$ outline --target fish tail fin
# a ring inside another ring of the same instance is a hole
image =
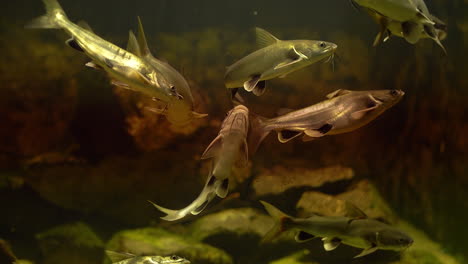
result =
[[[27,27],[25,28],[60,28],[60,25],[56,22],[60,19],[68,19],[64,11],[57,0],[43,0],[44,5],[46,10],[46,14],[33,20],[25,26]]]
[[[248,144],[249,146],[249,152],[253,154],[257,150],[264,138],[272,131],[266,127],[266,123],[267,119],[261,116],[254,114],[255,113],[250,113],[250,135]]]
[[[155,208],[162,212],[166,214],[166,216],[160,218],[167,221],[174,221],[182,218],[186,215],[182,213],[181,214],[182,210],[174,210],[163,207],[156,204],[151,201],[148,200],[148,202],[152,204]]]
[[[270,216],[274,219],[275,223],[272,228],[268,231],[262,240],[262,243],[271,241],[278,237],[281,234],[288,229],[288,223],[290,223],[292,219],[291,217],[281,211],[277,208],[270,204],[264,201],[260,201]]]

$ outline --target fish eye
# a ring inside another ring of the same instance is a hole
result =
[[[396,90],[391,90],[390,93],[391,94],[389,95],[396,96],[400,93]]]
[[[175,260],[174,261],[179,259],[179,257],[175,255],[172,255],[171,258],[171,260]]]
[[[327,45],[323,42],[322,42],[318,45],[322,48],[323,48]]]

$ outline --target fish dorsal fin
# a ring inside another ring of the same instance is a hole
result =
[[[143,27],[140,17],[138,15],[138,36],[137,38],[141,53],[141,56],[145,56],[152,55],[147,44],[147,42]]]
[[[222,135],[218,135],[210,144],[206,149],[203,154],[202,153],[201,159],[206,159],[211,158],[217,155],[220,151],[223,143],[223,139]]]
[[[141,51],[137,40],[132,30],[130,30],[129,33],[129,37],[127,45],[127,51],[128,51],[140,57],[141,55]]]
[[[135,255],[128,253],[121,253],[113,251],[107,250],[106,251],[107,256],[111,259],[112,263],[120,262],[121,261],[131,258],[135,257]]]
[[[256,37],[256,41],[257,45],[259,48],[263,48],[271,45],[281,41],[270,33],[263,29],[258,27],[255,28]]]
[[[78,22],[77,25],[84,29],[88,30],[90,32],[94,33],[94,32],[90,26],[86,21],[85,21],[82,20]]]
[[[350,90],[343,89],[339,89],[334,91],[333,92],[328,94],[328,95],[325,96],[329,99],[343,95],[347,94],[351,92]]]
[[[341,244],[341,240],[337,238],[323,237],[325,238],[322,238],[324,249],[327,251],[331,251],[335,249]]]
[[[346,216],[359,219],[365,219],[369,217],[362,211],[362,210],[352,203],[348,201],[344,201],[345,204]]]

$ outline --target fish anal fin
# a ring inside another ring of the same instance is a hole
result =
[[[107,250],[106,251],[106,255],[111,259],[112,263],[120,262],[121,261],[135,257],[135,255],[128,253],[121,253],[113,251]]]
[[[375,109],[380,105],[376,104],[375,105],[362,110],[356,111],[351,114],[351,118],[358,120],[362,118],[369,112]]]
[[[351,92],[350,90],[343,89],[340,89],[336,90],[326,95],[327,98],[329,99],[343,95],[347,94]]]
[[[83,48],[82,48],[74,38],[71,38],[66,41],[66,43],[67,45],[76,50],[80,52],[84,52]]]
[[[263,48],[271,45],[276,43],[280,41],[279,39],[272,35],[272,34],[261,28],[256,27],[255,29],[257,46],[260,48]]]
[[[323,237],[325,238],[322,238],[324,249],[327,251],[331,251],[335,249],[341,244],[341,240],[337,238]]]
[[[89,31],[90,32],[94,33],[94,32],[90,26],[86,21],[82,20],[78,22],[77,25],[84,29]]]
[[[357,258],[365,256],[374,252],[378,249],[378,247],[374,245],[372,247],[365,249],[359,254],[353,257],[356,258]]]
[[[253,75],[250,79],[245,82],[244,83],[244,88],[245,90],[250,92],[254,90],[260,80],[261,75],[260,75],[256,74],[258,75]]]
[[[288,130],[286,129],[284,130],[282,130],[278,131],[278,139],[281,143],[285,143],[303,134],[303,131]]]
[[[266,90],[266,81],[264,80],[261,81],[260,80],[252,91],[256,96],[260,96],[263,95]]]
[[[220,135],[218,135],[210,144],[206,149],[203,154],[202,153],[201,159],[207,159],[211,158],[215,156],[220,152],[223,142],[223,137]]]
[[[301,230],[302,231],[297,232],[295,239],[296,241],[301,243],[302,242],[306,242],[310,240],[315,238],[315,236],[311,234]]]

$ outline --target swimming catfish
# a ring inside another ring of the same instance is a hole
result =
[[[171,210],[152,203],[159,211],[168,214],[161,219],[170,221],[181,219],[190,213],[196,215],[203,211],[210,201],[216,197],[224,198],[228,195],[229,183],[233,167],[243,167],[247,165],[248,161],[248,156],[247,135],[249,127],[249,110],[244,105],[238,105],[228,112],[228,113],[221,126],[221,128],[216,138],[209,145],[202,155],[202,159],[213,159],[213,167],[202,191],[198,197],[188,206],[179,210]]]
[[[315,40],[280,40],[268,32],[260,28],[256,28],[257,42],[260,47],[260,49],[246,56],[227,68],[225,76],[225,84],[227,88],[232,88],[232,94],[235,95],[239,87],[244,87],[244,89],[258,96],[262,95],[265,91],[266,85],[265,81],[271,79],[278,77],[283,77],[290,73],[298,70],[325,58],[332,58],[337,46],[336,44],[328,42]]]
[[[149,108],[151,111],[165,115],[168,120],[174,125],[184,125],[196,118],[201,118],[207,116],[206,114],[201,114],[193,111],[194,105],[194,101],[190,87],[188,83],[185,79],[179,72],[166,62],[156,59],[151,52],[148,47],[141,19],[138,16],[138,34],[137,38],[131,30],[129,34],[128,50],[141,58],[146,63],[147,63],[153,67],[164,76],[169,83],[171,83],[182,97],[183,98],[172,98],[164,109]]]
[[[68,45],[77,50],[85,53],[92,61],[86,64],[90,67],[102,69],[108,73],[114,85],[140,92],[157,99],[166,102],[172,101],[175,98],[182,101],[183,97],[177,91],[174,85],[167,81],[162,73],[141,58],[136,55],[116,46],[93,33],[89,26],[85,23],[80,23],[82,26],[75,24],[68,19],[64,11],[57,0],[43,0],[47,14],[32,21],[27,27],[32,28],[60,28],[66,31],[72,38],[67,41]]]
[[[272,119],[267,119],[260,116],[255,116],[252,121],[251,141],[252,151],[254,151],[264,138],[273,130],[277,131],[279,141],[284,143],[302,135],[304,142],[325,136],[350,132],[363,126],[370,122],[385,111],[397,103],[405,93],[400,90],[387,90],[353,91],[339,89],[327,95],[328,100],[323,101],[314,105],[298,110],[290,112]]]
[[[409,21],[419,22],[427,24],[434,24],[432,20],[427,16],[428,10],[423,0],[350,0],[361,6],[375,11],[381,14],[386,17],[402,22]]]
[[[408,42],[413,44],[422,38],[429,38],[435,41],[442,49],[446,53],[445,48],[441,42],[441,40],[445,39],[447,35],[447,28],[446,24],[436,17],[430,14],[427,16],[435,23],[434,25],[426,24],[419,24],[419,35],[417,31],[413,32],[414,36],[409,39],[405,32],[406,32],[405,23],[391,19],[380,14],[370,9],[365,9],[369,14],[380,26],[380,31],[376,37],[373,44],[375,46],[389,39],[392,35],[400,37],[405,38]]]
[[[111,260],[113,264],[190,264],[190,261],[181,257],[175,255],[169,256],[138,256],[128,253],[120,253],[112,251],[106,250],[106,254]]]
[[[411,246],[413,242],[412,238],[400,230],[380,221],[364,217],[358,218],[353,218],[341,216],[325,216],[313,215],[307,218],[297,218],[289,216],[267,202],[261,201],[267,212],[274,218],[276,223],[266,235],[264,241],[272,240],[285,231],[292,230],[299,230],[294,239],[298,242],[305,242],[318,237],[322,239],[325,251],[331,251],[337,248],[340,244],[344,244],[364,250],[353,258],[361,257],[372,253],[379,249],[386,250],[401,251]]]

